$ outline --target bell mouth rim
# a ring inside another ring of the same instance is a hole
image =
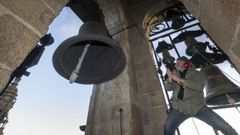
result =
[[[53,55],[52,60],[54,68],[57,72],[60,75],[64,78],[68,80],[69,80],[70,74],[72,74],[67,72],[61,65],[62,65],[62,60],[61,55],[65,49],[69,48],[72,45],[78,42],[90,41],[92,41],[92,39],[96,39],[93,41],[103,42],[107,44],[110,44],[113,49],[121,56],[118,61],[120,66],[119,66],[117,71],[107,76],[102,78],[98,77],[94,77],[88,78],[78,77],[78,78],[75,82],[75,83],[84,84],[97,84],[105,82],[114,78],[115,77],[116,77],[125,69],[126,65],[126,57],[124,52],[120,46],[117,42],[108,37],[96,34],[92,34],[91,36],[89,35],[79,35],[71,37],[65,40],[58,46]]]
[[[238,98],[234,98],[237,96],[240,95],[239,91],[240,89],[239,87],[234,88],[229,89],[229,91],[227,92],[223,91],[216,94],[217,93],[212,92],[206,95],[205,99],[207,104],[210,105],[223,105],[230,104],[227,100],[227,98],[225,94],[229,94],[237,103],[238,101],[239,103],[240,99],[236,100]]]

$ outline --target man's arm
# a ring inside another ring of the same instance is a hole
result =
[[[197,71],[195,74],[185,80],[184,87],[185,87],[191,90],[201,92],[203,91],[205,84],[205,82],[203,74],[201,74],[201,73]]]
[[[166,73],[168,76],[167,80],[165,82],[165,89],[169,91],[170,91],[174,90],[177,85],[176,81],[175,83],[172,77],[174,76],[172,72],[171,73],[170,69],[167,68],[167,72]]]

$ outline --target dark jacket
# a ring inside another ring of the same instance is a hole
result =
[[[173,91],[172,99],[171,100],[171,104],[173,108],[178,110],[183,113],[193,115],[197,113],[201,108],[202,107],[206,105],[206,103],[204,97],[203,88],[204,90],[205,81],[203,75],[200,71],[195,70],[195,66],[191,65],[188,70],[185,76],[185,83],[183,87],[184,89],[184,95],[182,100],[178,99],[177,97],[180,89],[180,85],[177,82],[173,81],[171,82],[173,83],[168,83],[168,81],[166,81],[165,85],[165,89],[169,91]],[[176,76],[180,77],[180,72],[175,70],[174,73]]]

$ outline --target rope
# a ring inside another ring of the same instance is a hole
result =
[[[192,117],[192,121],[194,125],[194,127],[195,127],[198,134],[199,135],[200,135],[199,131],[193,118]]]
[[[235,101],[231,96],[226,93],[227,94],[225,94],[229,103],[237,109],[238,113],[240,113],[240,111],[237,107],[235,103]]]

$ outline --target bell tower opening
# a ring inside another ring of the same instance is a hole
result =
[[[170,101],[171,103],[171,92],[166,91],[163,84],[166,80],[166,67],[173,70],[175,67],[175,60],[183,56],[187,57],[190,61],[199,71],[203,72],[205,79],[205,86],[204,93],[207,106],[213,109],[218,113],[231,110],[239,113],[240,99],[240,84],[239,80],[240,76],[235,66],[228,57],[211,37],[203,28],[200,23],[191,13],[187,11],[183,4],[179,3],[161,11],[152,18],[151,24],[149,24],[151,30],[149,36],[151,43],[152,53],[155,62],[155,66],[162,84],[163,92],[165,96],[165,100],[169,108],[171,108]],[[185,121],[178,131],[184,130],[182,127],[191,121]],[[196,131],[199,132],[195,122],[196,120],[192,119],[193,124],[194,123]]]

